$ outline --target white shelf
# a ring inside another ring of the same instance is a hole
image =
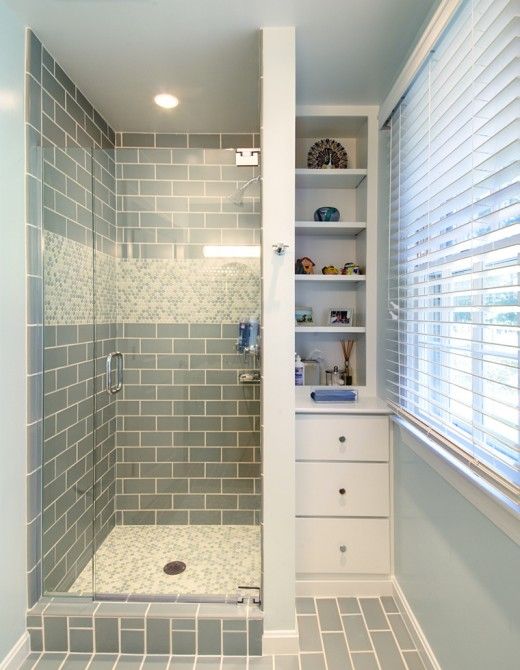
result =
[[[295,326],[295,333],[300,333],[362,333],[361,334],[366,332],[366,327],[340,326]]]
[[[321,274],[317,275],[304,275],[295,275],[295,281],[318,282],[362,282],[366,280],[366,275],[325,275]]]
[[[336,222],[297,221],[295,221],[295,230],[296,234],[303,234],[311,236],[326,236],[341,235],[345,236],[356,235],[360,232],[366,229],[366,222],[344,222],[340,221]]]
[[[356,188],[363,180],[367,174],[367,169],[318,169],[299,168],[295,169],[296,188],[336,188],[340,189],[351,188]]]

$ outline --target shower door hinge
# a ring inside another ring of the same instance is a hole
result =
[[[261,591],[260,587],[246,586],[239,586],[238,588],[242,590],[247,590],[258,591],[256,598],[253,594],[252,599],[253,604],[261,605],[262,601],[261,596]],[[242,596],[237,599],[237,604],[245,604],[246,600],[251,600],[248,598],[243,593]]]
[[[236,148],[235,154],[236,166],[258,166],[259,162],[260,148]]]

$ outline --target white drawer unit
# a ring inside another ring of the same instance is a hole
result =
[[[296,415],[296,570],[304,580],[323,579],[324,575],[368,575],[388,575],[390,571],[390,527],[389,420],[386,414],[346,414],[301,413]]]
[[[361,461],[388,461],[389,453],[389,429],[387,416],[339,416],[312,414],[297,414],[296,419],[296,459],[325,461],[330,460]]]
[[[297,518],[296,523],[296,573],[388,574],[390,570],[389,519],[331,519]]]
[[[384,463],[341,463],[297,462],[296,467],[296,515],[301,516],[340,516],[387,517],[389,513],[389,482],[388,465]]]

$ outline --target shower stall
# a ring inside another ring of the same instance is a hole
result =
[[[236,351],[240,322],[260,318],[260,168],[235,166],[235,146],[259,147],[259,135],[119,133],[115,142],[84,149],[81,141],[46,142],[41,150],[44,335],[44,429],[42,483],[42,578],[44,595],[69,594],[101,598],[154,597],[236,601],[245,595],[259,597],[261,582],[260,524],[261,518],[260,375],[242,373],[258,370],[259,360],[254,351]]]

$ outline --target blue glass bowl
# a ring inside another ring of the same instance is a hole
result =
[[[317,209],[314,213],[314,220],[320,222],[335,222],[339,221],[340,217],[340,213],[338,209],[334,207],[328,206],[322,206]]]

